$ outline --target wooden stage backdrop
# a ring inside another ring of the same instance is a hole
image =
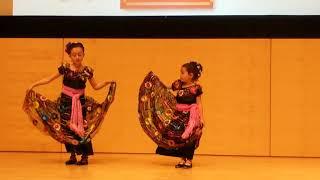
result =
[[[297,156],[320,157],[320,130],[320,94],[320,61],[320,40],[276,39],[0,39],[0,50],[2,67],[0,79],[1,87],[1,120],[0,135],[2,139],[0,145],[0,151],[18,151],[59,152],[64,151],[63,146],[38,131],[27,118],[21,107],[25,94],[25,90],[31,83],[56,72],[58,66],[62,60],[68,61],[68,56],[64,52],[64,46],[67,42],[76,40],[84,43],[86,50],[85,63],[95,68],[95,76],[97,80],[115,80],[118,84],[116,98],[108,113],[107,118],[99,134],[94,138],[93,143],[96,152],[126,153],[153,153],[156,146],[143,132],[138,121],[137,106],[137,99],[139,86],[145,75],[152,69],[168,85],[179,76],[179,69],[181,65],[191,59],[196,59],[204,65],[204,72],[201,80],[204,90],[203,101],[206,128],[197,154],[228,155],[276,156]],[[60,93],[61,79],[51,84],[36,89],[50,98],[56,98]],[[88,85],[87,94],[101,100],[105,97],[106,90],[95,91]]]

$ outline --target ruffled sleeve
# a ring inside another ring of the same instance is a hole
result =
[[[181,80],[177,80],[173,82],[172,85],[172,89],[173,91],[180,90],[182,87],[182,81]]]
[[[66,63],[62,63],[61,66],[58,67],[58,72],[62,75],[64,75],[68,66],[68,64]]]
[[[201,86],[199,85],[197,85],[196,96],[199,96],[203,94],[203,91]]]
[[[94,71],[91,67],[87,66],[86,65],[85,71],[84,69],[86,76],[87,74],[87,78],[90,79],[93,77],[93,73]]]

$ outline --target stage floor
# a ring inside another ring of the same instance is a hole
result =
[[[320,179],[320,158],[279,158],[257,157],[219,156],[195,156],[194,164],[194,168],[190,169],[175,169],[174,166],[177,162],[177,158],[164,157],[151,154],[97,154],[91,158],[89,166],[65,166],[64,162],[69,156],[63,153],[0,153],[1,164],[0,165],[0,179],[17,180],[15,179],[46,180],[115,180],[121,179],[126,180],[191,180],[239,180],[243,179],[264,180],[284,180],[288,179],[293,180],[313,180]]]

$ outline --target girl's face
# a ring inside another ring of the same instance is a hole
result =
[[[186,68],[187,67],[181,67],[181,69],[180,80],[185,83],[188,83],[194,81],[192,80],[193,78],[193,73],[189,73]]]
[[[84,53],[82,48],[80,47],[76,47],[72,49],[70,54],[69,56],[71,60],[74,65],[79,66],[81,65],[84,57]]]

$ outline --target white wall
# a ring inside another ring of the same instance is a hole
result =
[[[216,0],[215,5],[215,9],[205,10],[198,9],[196,10],[191,9],[187,10],[186,9],[182,10],[175,9],[167,10],[124,10],[120,9],[120,0],[14,0],[14,15],[60,15],[83,16],[126,16],[143,15],[148,16],[159,15],[163,16],[164,15],[320,15],[320,0]]]

